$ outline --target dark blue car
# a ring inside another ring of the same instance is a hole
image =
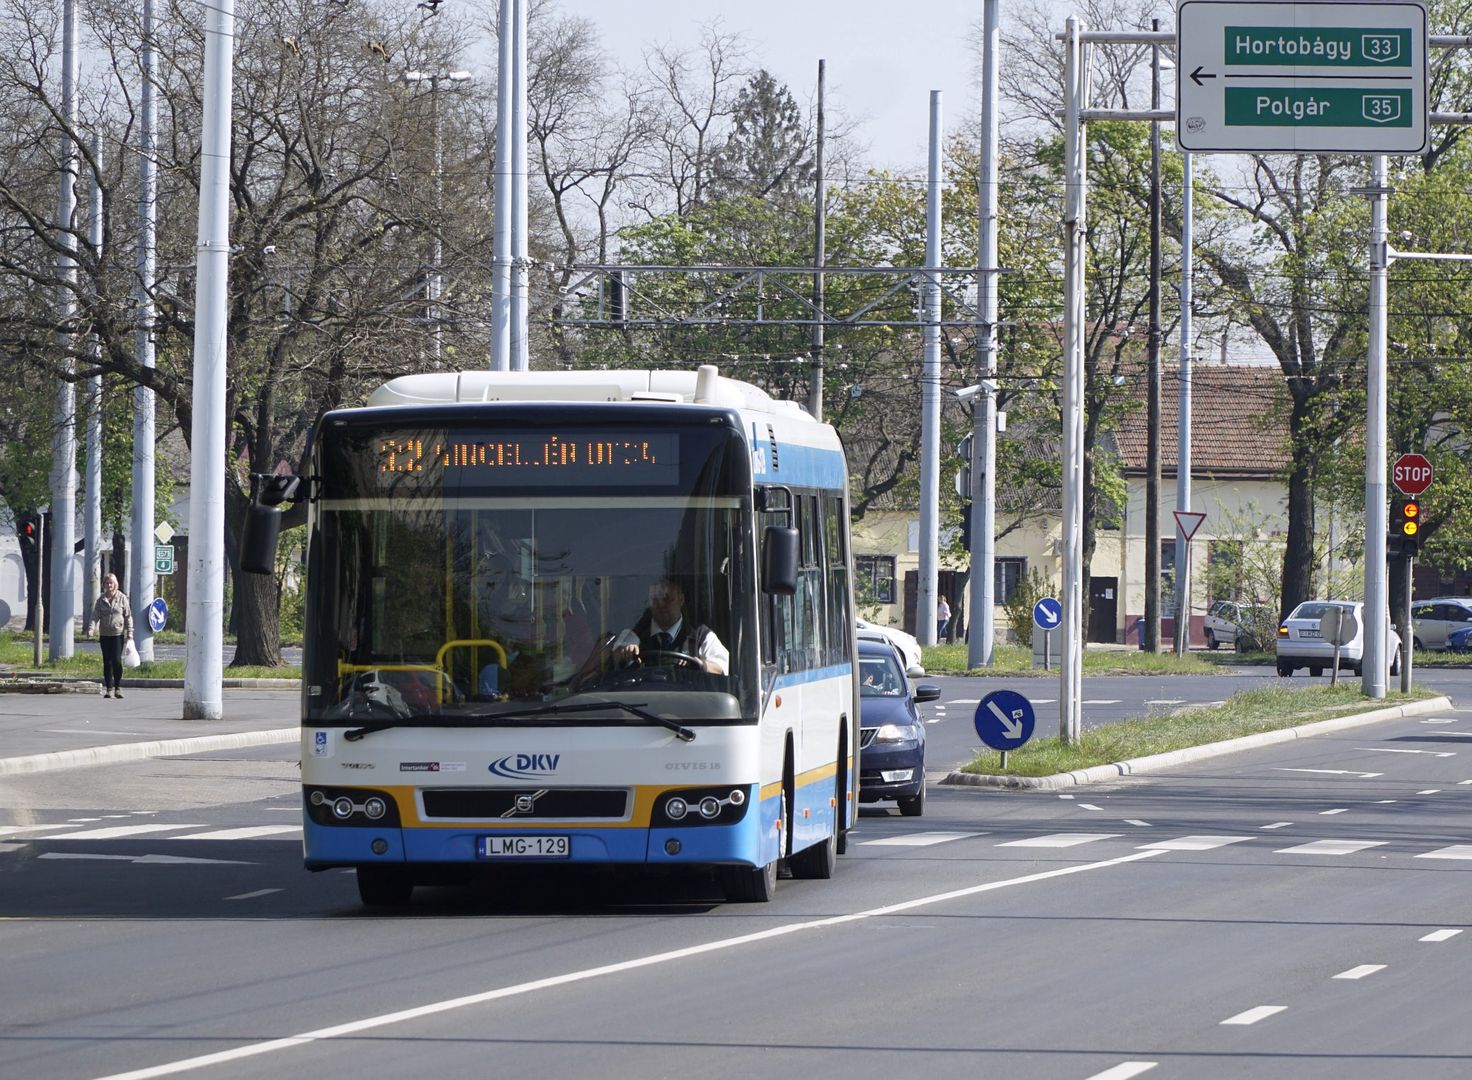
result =
[[[911,688],[899,656],[890,644],[861,640],[858,644],[861,726],[860,743],[860,802],[895,800],[903,816],[922,816],[925,802],[925,727],[915,704],[940,698],[940,687],[926,684]]]
[[[1448,647],[1450,651],[1461,653],[1472,652],[1472,627],[1456,630],[1447,635]]]

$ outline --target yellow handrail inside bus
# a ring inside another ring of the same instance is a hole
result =
[[[496,653],[499,659],[499,666],[504,669],[510,667],[506,651],[502,645],[492,639],[475,638],[471,639],[459,639],[448,641],[437,652],[436,665],[443,671],[446,654],[452,649],[470,647],[488,647]],[[443,704],[442,700],[438,703]]]
[[[444,705],[444,688],[450,677],[444,666],[446,654],[452,649],[467,647],[488,647],[496,653],[502,668],[509,667],[507,654],[501,643],[488,639],[457,639],[445,643],[438,651],[435,664],[387,664],[383,663],[355,664],[338,659],[337,672],[339,679],[348,675],[378,671],[395,672],[425,672],[436,674],[436,705]]]

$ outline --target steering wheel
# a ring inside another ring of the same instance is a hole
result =
[[[647,653],[635,658],[635,666],[641,663],[651,666],[655,666],[659,663],[666,660],[674,660],[681,666],[687,666],[700,671],[705,671],[705,664],[700,658],[677,650],[659,650],[651,649]]]

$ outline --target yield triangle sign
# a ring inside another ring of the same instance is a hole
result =
[[[1206,513],[1182,511],[1173,512],[1179,530],[1187,542],[1191,541],[1206,517]]]

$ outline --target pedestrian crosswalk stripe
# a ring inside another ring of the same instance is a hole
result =
[[[73,832],[65,832],[40,836],[35,839],[95,840],[114,839],[187,829],[197,829],[208,828],[207,824],[193,823],[181,823],[171,824],[151,823],[109,827]]]
[[[1000,843],[998,847],[1062,848],[1075,846],[1098,840],[1115,838],[1120,834],[1104,834],[1070,833],[1064,832]]]
[[[1283,849],[1276,849],[1276,853],[1319,855],[1340,855],[1351,854],[1365,849],[1386,845],[1384,841],[1361,841],[1325,839],[1306,843]]]
[[[879,838],[859,842],[863,845],[874,846],[927,846],[955,840],[984,835],[985,833],[973,832],[969,833],[957,832],[920,832]]]
[[[1248,836],[1210,835],[1190,835],[1168,840],[1138,846],[1140,850],[1170,850],[1193,851],[1207,850],[1254,839]]]
[[[1454,845],[1419,854],[1415,858],[1463,860],[1472,860],[1472,845]]]
[[[0,838],[11,836],[17,836],[28,833],[53,831],[57,829],[72,829],[76,826],[54,823],[42,825],[14,826],[0,826]]]
[[[170,840],[230,840],[264,838],[269,837],[273,838],[292,839],[301,836],[301,827],[294,825],[274,825],[224,829],[201,833],[192,833],[169,837]]]

